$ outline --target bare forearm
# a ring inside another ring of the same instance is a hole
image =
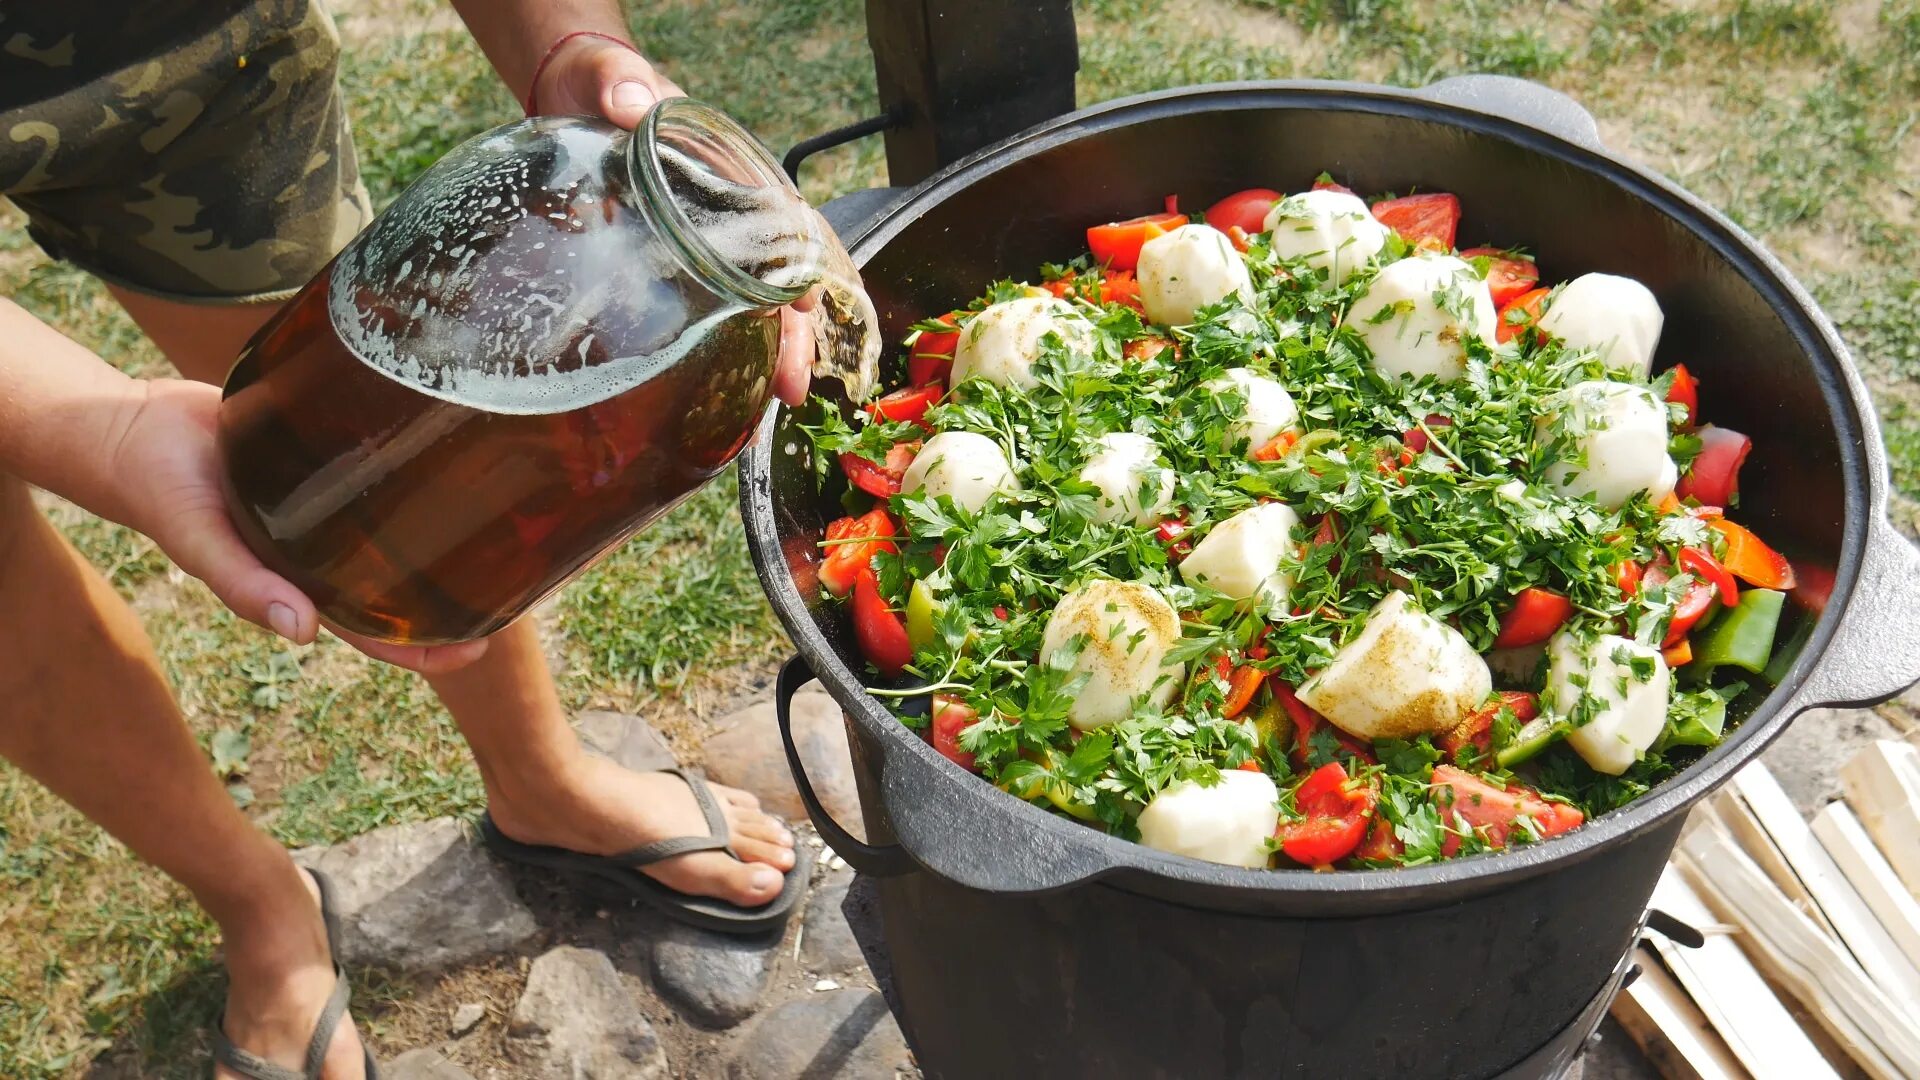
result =
[[[453,0],[453,4],[475,39],[517,100],[525,101],[535,69],[547,49],[562,36],[575,31],[593,31],[624,39],[630,34],[616,0]]]
[[[0,298],[0,469],[106,516],[121,519],[118,492],[113,476],[116,447],[145,400],[145,388],[7,299]]]

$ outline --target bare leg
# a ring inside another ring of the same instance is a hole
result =
[[[226,1029],[236,1042],[284,1064],[297,1065],[334,980],[323,929],[307,882],[283,849],[246,820],[214,777],[178,712],[156,658],[134,613],[37,512],[23,483],[0,474],[0,624],[33,631],[11,635],[0,655],[0,753],[188,889],[221,927],[231,981]],[[360,1077],[359,1036],[344,1025],[330,1049],[327,1077]]]
[[[513,839],[595,854],[613,854],[659,839],[705,833],[704,819],[683,783],[669,776],[635,774],[585,754],[566,719],[533,626],[524,622],[495,635],[482,659],[456,672],[428,677],[474,751],[496,824]],[[782,891],[782,872],[794,865],[791,832],[761,811],[750,793],[714,785],[745,865],[722,852],[695,853],[659,863],[645,871],[673,889],[755,907],[770,901]],[[268,305],[190,306],[115,289],[116,297],[186,378],[222,381],[238,351],[275,309]]]

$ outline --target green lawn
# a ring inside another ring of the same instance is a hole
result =
[[[1081,102],[1196,81],[1281,77],[1355,78],[1413,85],[1472,70],[1544,80],[1588,105],[1610,144],[1697,191],[1769,242],[1828,306],[1880,396],[1899,487],[1920,499],[1920,278],[1912,261],[1919,178],[1920,0],[1855,0],[1841,4],[1716,0],[1670,6],[1635,0],[1492,4],[1476,0],[1087,0],[1081,3]],[[249,812],[288,844],[324,843],[383,824],[477,809],[481,787],[451,724],[416,679],[363,662],[336,642],[290,651],[224,613],[140,538],[49,500],[47,511],[141,609],[192,722]],[[151,1076],[202,1075],[193,1054],[220,995],[210,928],[177,891],[19,775],[0,766],[0,1077],[73,1076],[110,1044],[142,1050]],[[641,710],[685,736],[784,650],[733,524],[731,479],[700,495],[567,592],[545,619],[569,704]],[[634,33],[684,87],[737,115],[775,148],[873,112],[872,73],[857,0],[671,0],[635,5]],[[459,139],[517,114],[470,41],[422,0],[337,2],[349,51],[343,77],[368,183],[381,203]],[[41,258],[12,217],[0,217],[0,290],[132,372],[159,375],[165,366],[89,279]],[[805,183],[815,199],[883,180],[880,144],[872,140],[815,159]],[[1913,502],[1896,511],[1912,526]]]

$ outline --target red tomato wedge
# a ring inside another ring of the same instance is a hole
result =
[[[1444,251],[1452,252],[1461,215],[1461,207],[1457,196],[1444,193],[1425,193],[1381,201],[1372,205],[1373,216],[1400,234],[1409,243],[1420,247],[1424,243]]]
[[[1469,260],[1482,256],[1489,260],[1486,278],[1494,305],[1498,308],[1536,287],[1539,280],[1539,271],[1533,259],[1511,255],[1501,249],[1489,247],[1478,247],[1460,252],[1461,257]]]
[[[921,331],[910,350],[908,361],[908,382],[916,387],[938,382],[944,384],[950,373],[960,334],[957,328],[950,332]],[[957,311],[940,317],[935,321],[957,327]]]
[[[1299,699],[1294,687],[1282,679],[1274,678],[1268,681],[1274,695],[1280,702],[1295,730],[1290,754],[1297,768],[1305,768],[1312,739],[1315,733],[1323,729],[1331,730],[1343,750],[1357,758],[1371,763],[1375,760],[1371,750],[1343,731],[1334,727],[1323,717]]]
[[[1530,818],[1540,838],[1556,836],[1584,823],[1584,814],[1578,809],[1561,803],[1549,802],[1532,789],[1516,783],[1502,789],[1478,777],[1444,763],[1434,768],[1432,790],[1446,824],[1455,829],[1462,822],[1491,847],[1505,848],[1514,834],[1523,829],[1520,818]],[[1443,855],[1450,857],[1459,852],[1461,837],[1450,834],[1443,846]]]
[[[1132,272],[1115,270],[1101,276],[1098,300],[1102,303],[1120,303],[1138,310],[1143,310],[1138,282]],[[1042,287],[1057,297],[1068,299],[1078,294],[1077,275],[1070,274],[1044,283]]]
[[[1499,309],[1495,338],[1501,343],[1510,341],[1525,331],[1533,328],[1543,314],[1543,304],[1551,289],[1536,288],[1518,296]]]
[[[826,531],[826,546],[818,576],[823,586],[834,596],[845,596],[853,588],[860,573],[870,572],[869,565],[871,557],[877,553],[898,551],[890,538],[898,534],[897,526],[885,509],[876,509],[859,517],[845,517],[828,524]]]
[[[1355,858],[1373,861],[1391,861],[1405,854],[1405,845],[1395,833],[1392,823],[1382,814],[1376,814],[1363,841],[1353,853]]]
[[[1670,617],[1668,632],[1660,644],[1663,649],[1675,647],[1707,613],[1717,596],[1718,590],[1714,584],[1696,576],[1687,592],[1675,605]],[[1655,587],[1663,585],[1674,575],[1663,565],[1653,565],[1644,569],[1642,580],[1645,585]]]
[[[1722,603],[1730,608],[1738,603],[1738,586],[1732,574],[1716,559],[1704,549],[1688,547],[1680,550],[1678,561],[1681,567],[1713,585]]]
[[[1729,573],[1759,588],[1787,591],[1794,591],[1799,583],[1793,564],[1744,527],[1721,518],[1709,521],[1709,526],[1724,538],[1726,546],[1721,563]]]
[[[1539,700],[1536,694],[1523,691],[1501,691],[1497,699],[1471,714],[1456,727],[1435,737],[1435,745],[1458,763],[1469,746],[1477,752],[1477,756],[1483,759],[1492,753],[1492,727],[1502,709],[1511,709],[1519,724],[1525,724],[1539,716]]]
[[[1494,648],[1514,648],[1545,641],[1564,624],[1573,612],[1573,604],[1565,595],[1544,588],[1527,587],[1517,595],[1514,606],[1501,618],[1501,629],[1494,642]]]
[[[1790,595],[1795,604],[1805,610],[1815,614],[1823,613],[1828,602],[1835,582],[1835,571],[1829,566],[1802,561],[1790,564],[1796,583]]]
[[[887,499],[900,493],[905,472],[918,450],[920,442],[897,443],[889,449],[884,464],[877,464],[853,452],[840,454],[839,463],[853,485],[877,498]]]
[[[1308,776],[1294,794],[1294,807],[1305,817],[1301,820],[1284,823],[1275,831],[1282,851],[1290,858],[1306,866],[1323,867],[1354,852],[1369,829],[1376,801],[1375,791],[1369,784],[1351,788],[1345,768],[1336,762],[1321,767]]]
[[[1171,561],[1177,562],[1192,551],[1193,541],[1187,536],[1191,528],[1183,519],[1171,518],[1160,522],[1156,528],[1156,537],[1167,550]]]
[[[869,416],[894,422],[915,423],[932,430],[924,421],[925,412],[945,395],[945,388],[937,382],[924,385],[897,390],[866,406]]]
[[[1143,362],[1158,356],[1169,348],[1173,350],[1172,359],[1178,360],[1180,356],[1178,344],[1170,339],[1154,333],[1128,341],[1123,347],[1122,352],[1125,358],[1132,361]]]
[[[1625,596],[1630,597],[1637,595],[1643,572],[1641,565],[1633,560],[1622,560],[1613,566],[1613,573],[1617,587]]]
[[[1690,427],[1697,423],[1699,415],[1699,383],[1683,363],[1673,368],[1673,378],[1666,396],[1666,401],[1684,406],[1686,413],[1685,426]]]
[[[912,648],[904,622],[893,612],[879,593],[876,575],[870,568],[862,567],[854,580],[851,606],[856,638],[863,654],[875,668],[888,677],[898,677],[912,658]]]
[[[930,727],[930,742],[935,750],[964,769],[977,772],[975,756],[959,747],[958,736],[978,720],[978,713],[958,698],[941,693],[933,696],[933,709]]]
[[[1739,472],[1753,445],[1750,438],[1733,430],[1708,424],[1697,431],[1703,446],[1676,488],[1678,498],[1692,498],[1705,505],[1727,508],[1738,491]]]
[[[1088,245],[1096,260],[1115,270],[1132,271],[1137,268],[1140,250],[1146,241],[1187,223],[1189,219],[1184,215],[1170,212],[1150,215],[1091,227],[1087,233]]]
[[[1264,231],[1264,221],[1272,206],[1283,198],[1282,194],[1271,189],[1251,188],[1224,197],[1206,210],[1205,219],[1207,224],[1223,232],[1237,227],[1247,234],[1256,234]]]

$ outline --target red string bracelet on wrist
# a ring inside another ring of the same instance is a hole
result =
[[[532,77],[524,107],[526,115],[530,117],[536,114],[539,81],[550,62],[562,47],[576,38],[587,37],[599,38],[622,46],[638,55],[639,51],[633,43],[617,36],[593,30],[577,30],[562,35],[549,46],[537,64]]]

